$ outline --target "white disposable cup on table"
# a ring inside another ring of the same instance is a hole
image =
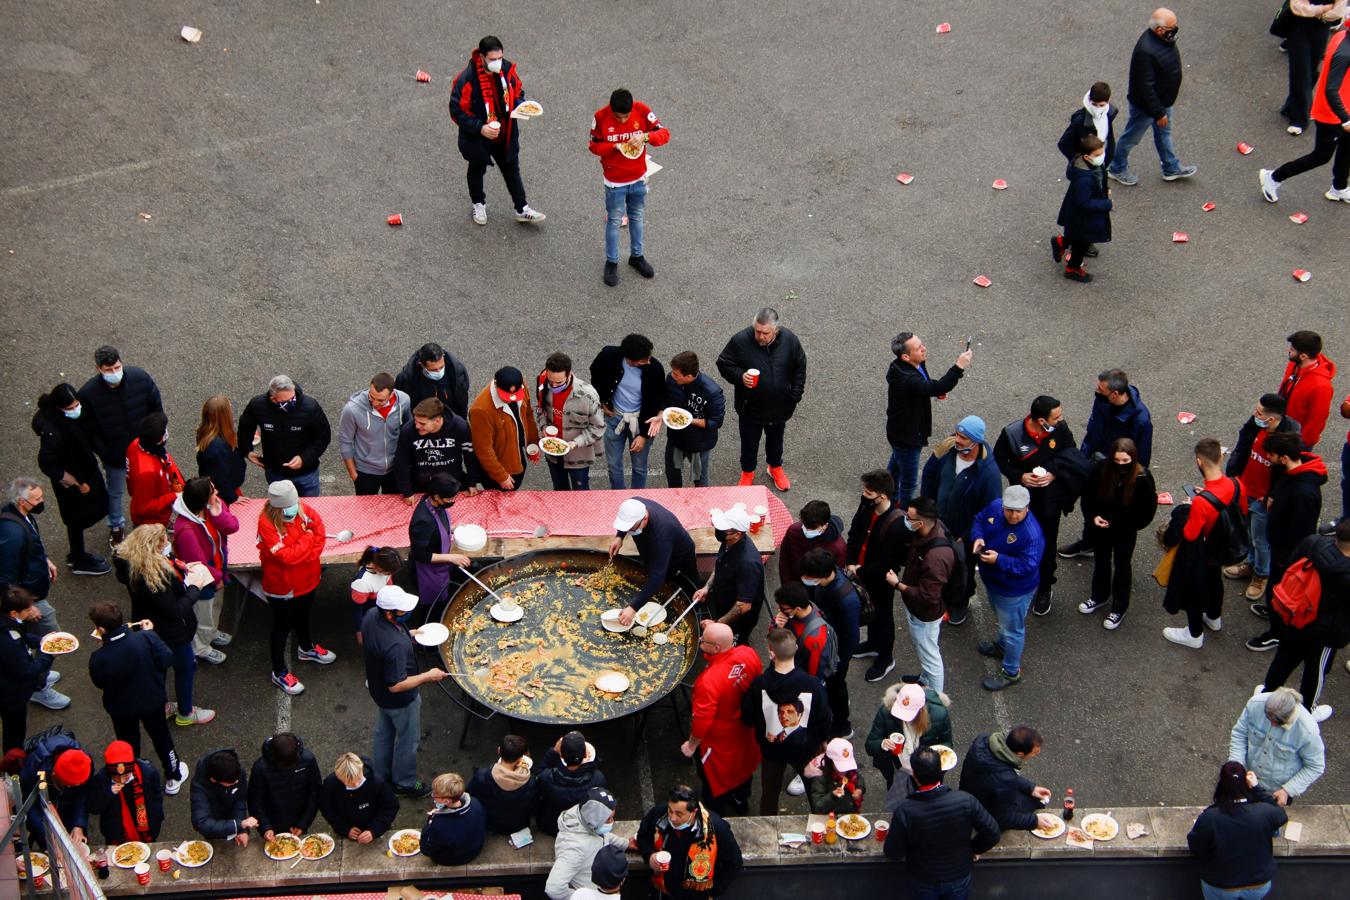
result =
[[[746,374],[750,377],[750,382],[749,387],[753,389],[757,386],[760,374],[760,370],[753,368],[746,370]]]
[[[672,858],[671,854],[667,851],[662,850],[655,853],[655,861],[660,871],[664,872],[669,869]]]

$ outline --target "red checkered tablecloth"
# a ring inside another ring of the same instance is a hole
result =
[[[240,895],[228,898],[228,900],[284,900],[340,900],[386,900],[386,891],[338,893],[324,891],[319,893],[313,892],[293,895],[275,896],[262,894],[258,895]],[[521,894],[480,895],[475,893],[455,892],[439,893],[434,891],[423,895],[428,899],[437,898],[444,900],[521,900]]]
[[[758,506],[767,506],[776,548],[794,518],[786,506],[764,486],[626,490],[483,492],[473,497],[461,496],[450,510],[454,524],[474,523],[492,531],[519,530],[523,538],[543,524],[551,536],[600,536],[613,534],[613,519],[621,501],[632,496],[654,500],[672,512],[686,528],[710,527],[710,510],[743,503],[751,510]],[[345,543],[330,539],[322,557],[334,560],[358,554],[368,545],[408,547],[408,524],[413,510],[396,496],[325,496],[302,499],[322,518],[327,534],[334,535],[345,529],[353,531],[353,539]],[[257,520],[266,500],[241,500],[232,507],[241,527],[228,541],[231,568],[250,569],[260,565],[256,537]]]

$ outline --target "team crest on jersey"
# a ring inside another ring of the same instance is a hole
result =
[[[657,121],[656,117],[654,112],[648,112],[647,117],[648,121],[652,123],[656,123]]]
[[[1050,439],[1049,444],[1050,449],[1054,449],[1056,446],[1056,439],[1051,438],[1053,439]]]
[[[1017,536],[1013,533],[1009,533],[1007,537],[1007,544],[1013,544],[1017,542]]]

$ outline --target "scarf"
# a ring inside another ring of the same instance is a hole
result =
[[[714,886],[717,851],[717,842],[711,826],[709,813],[706,808],[701,808],[695,821],[692,841],[687,853],[682,884],[682,890],[709,894]],[[665,871],[652,874],[652,883],[658,893],[668,895],[665,885]],[[667,841],[666,834],[659,821],[655,837],[655,849],[660,850]],[[672,872],[675,864],[672,859]],[[663,817],[668,826],[668,819]]]
[[[1093,122],[1097,137],[1105,144],[1107,140],[1110,125],[1108,117],[1109,111],[1109,106],[1105,109],[1098,109],[1091,103],[1089,91],[1083,98],[1084,108]]]
[[[496,76],[487,69],[486,60],[482,53],[476,49],[472,52],[472,62],[475,67],[480,90],[483,100],[487,122],[501,122],[501,127],[497,140],[508,144],[512,125],[509,112],[514,107],[505,69]],[[500,82],[503,104],[508,114],[500,117],[499,111],[494,111],[494,100],[497,95],[497,86],[495,82]]]
[[[1021,768],[1024,760],[1008,747],[1005,736],[997,733],[989,735],[988,742],[990,750],[996,758],[1012,766],[1015,770]]]
[[[856,769],[847,773],[834,772],[833,779],[835,789],[842,786],[845,792],[845,797],[853,803],[856,812],[861,812],[862,801],[853,798],[854,792],[860,788],[859,774]]]
[[[502,761],[498,760],[491,769],[491,774],[494,781],[503,791],[514,791],[526,786],[531,778],[531,772],[529,767],[523,766],[513,769],[506,766]]]
[[[119,795],[122,824],[124,836],[129,840],[134,839],[149,843],[154,840],[150,827],[141,770],[139,764],[134,764],[134,778],[123,787]]]

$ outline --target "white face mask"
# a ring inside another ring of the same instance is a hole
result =
[[[167,558],[172,556],[172,546],[167,544],[161,549],[162,555]]]
[[[819,585],[819,579],[802,576],[801,579],[802,584],[809,587],[813,587]]]
[[[1086,160],[1091,166],[1098,167],[1102,165],[1104,161],[1104,155],[1105,154],[1091,157],[1087,157]]]
[[[445,368],[437,370],[424,369],[423,370],[426,377],[431,380],[436,381],[440,381],[444,376],[445,372]]]
[[[63,409],[63,414],[70,419],[77,419],[81,416],[82,409],[82,405],[77,405],[72,409]]]
[[[803,536],[809,539],[814,539],[821,536],[827,528],[823,527],[818,529],[809,529],[803,528],[802,530]]]
[[[493,60],[487,60],[487,67],[489,71],[495,74],[501,72],[503,63],[501,58]]]
[[[642,528],[633,528],[628,533],[630,536],[635,537],[641,534],[643,530]]]

